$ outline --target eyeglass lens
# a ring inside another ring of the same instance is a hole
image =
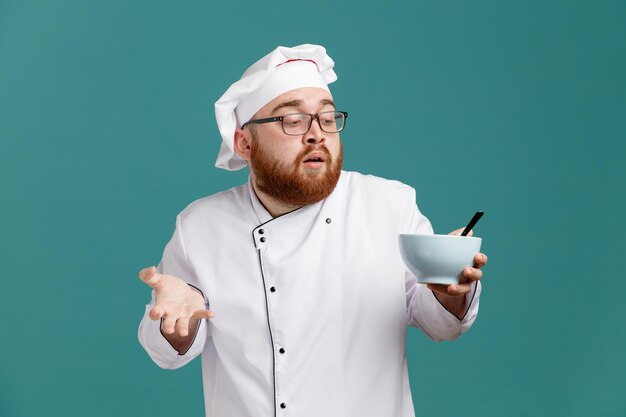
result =
[[[283,127],[285,134],[298,135],[306,133],[310,128],[312,121],[312,116],[308,114],[294,114],[283,116]],[[327,133],[335,133],[342,130],[345,122],[345,118],[342,112],[335,111],[319,113],[318,117],[319,123],[322,130]]]

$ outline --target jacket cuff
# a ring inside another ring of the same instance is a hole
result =
[[[470,291],[465,296],[465,301],[466,309],[463,315],[459,317],[445,307],[443,303],[437,298],[435,294],[431,291],[433,297],[437,302],[443,314],[447,317],[451,328],[458,328],[458,330],[455,338],[468,331],[477,317],[479,302],[479,296],[482,288],[481,287],[480,281],[474,281],[471,285]]]
[[[141,321],[139,328],[138,335],[140,343],[155,363],[160,367],[164,369],[175,369],[180,367],[192,360],[202,349],[203,345],[202,341],[207,338],[207,325],[206,320],[199,320],[198,327],[194,339],[188,349],[184,352],[178,352],[165,337],[162,332],[161,327],[162,320],[152,320],[149,316],[149,312],[153,307],[152,303],[145,306],[144,316]]]
[[[412,324],[422,329],[427,336],[435,341],[454,340],[469,330],[476,318],[478,312],[481,287],[480,280],[472,284],[472,288],[466,296],[469,305],[463,317],[460,319],[444,307],[431,290],[424,285],[419,284],[413,301],[412,318]]]

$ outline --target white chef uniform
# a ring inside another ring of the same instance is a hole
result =
[[[206,415],[210,417],[272,417],[277,416],[322,417],[413,417],[414,413],[409,384],[405,348],[407,325],[417,327],[434,340],[453,340],[470,328],[477,315],[481,282],[472,284],[472,290],[465,296],[470,308],[461,320],[446,310],[426,286],[416,284],[414,277],[405,267],[399,253],[398,233],[433,233],[430,222],[417,209],[414,189],[399,182],[342,171],[337,187],[327,199],[274,218],[262,207],[249,183],[193,202],[178,215],[174,234],[165,250],[157,272],[176,275],[204,292],[215,318],[202,321],[190,350],[180,355],[160,333],[160,324],[147,316],[152,304],[147,305],[138,331],[141,344],[160,367],[172,369],[183,366],[201,353]]]

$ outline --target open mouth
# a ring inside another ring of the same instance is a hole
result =
[[[324,154],[321,152],[314,152],[305,157],[305,158],[303,162],[306,163],[321,163],[325,162],[326,158]]]

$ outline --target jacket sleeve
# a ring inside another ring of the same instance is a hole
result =
[[[459,318],[445,308],[426,285],[417,283],[416,277],[405,267],[405,281],[408,321],[408,325],[420,328],[428,337],[435,341],[454,340],[467,331],[475,321],[478,311],[481,288],[480,281],[474,282],[470,290],[465,296],[468,307],[463,317]],[[430,222],[419,210],[415,202],[415,191],[411,189],[407,219],[405,223],[405,233],[426,234],[433,234],[433,229]]]
[[[208,323],[204,320],[200,320],[196,334],[191,346],[186,352],[178,352],[168,341],[161,332],[161,320],[156,321],[151,319],[148,314],[154,304],[154,291],[152,291],[152,300],[146,305],[144,314],[139,326],[138,333],[139,342],[156,364],[165,369],[175,369],[181,367],[189,362],[202,352],[206,340],[209,335]],[[190,285],[203,292],[194,271],[187,257],[182,229],[182,221],[179,214],[176,219],[176,226],[173,236],[166,246],[161,260],[157,267],[157,273],[172,275],[185,281]]]

